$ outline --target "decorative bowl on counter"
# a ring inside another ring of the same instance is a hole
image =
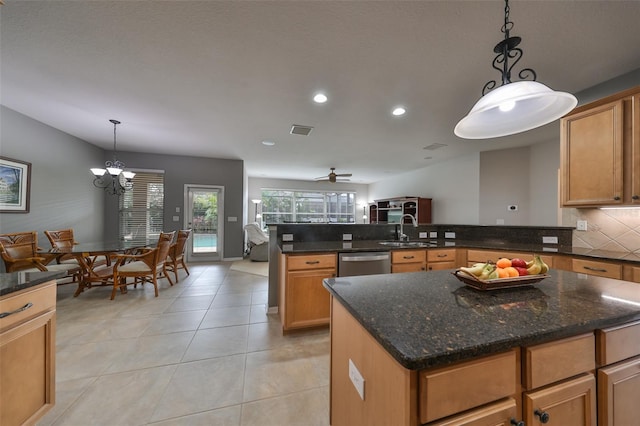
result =
[[[529,286],[541,281],[550,276],[547,274],[529,275],[510,278],[501,278],[486,280],[482,280],[475,276],[458,269],[452,273],[454,276],[467,285],[478,290],[484,291],[525,286]]]

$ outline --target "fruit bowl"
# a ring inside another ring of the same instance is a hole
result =
[[[467,285],[478,290],[482,290],[483,291],[524,286],[529,286],[541,281],[550,276],[547,274],[529,275],[509,278],[501,278],[486,280],[482,280],[475,276],[458,269],[452,273],[454,276]]]

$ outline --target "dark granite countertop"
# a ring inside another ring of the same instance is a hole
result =
[[[640,319],[640,284],[556,270],[550,270],[550,277],[532,286],[482,292],[466,286],[448,271],[439,271],[335,278],[324,280],[324,285],[331,293],[397,361],[407,369],[418,370],[503,351],[519,346],[531,345],[572,336],[606,327]]]
[[[64,277],[66,273],[63,271],[44,271],[42,272],[24,272],[4,273],[0,273],[0,296],[4,296],[14,292],[22,290],[44,283],[53,279]]]
[[[425,243],[426,247],[405,247],[385,246],[378,240],[358,240],[354,241],[325,241],[303,242],[280,242],[279,247],[284,254],[299,254],[325,252],[337,252],[380,251],[420,249],[425,248],[464,248],[528,252],[535,253],[560,254],[588,258],[594,258],[598,260],[607,260],[640,263],[640,256],[632,253],[598,250],[555,245],[502,243],[498,241],[435,240],[414,240],[413,242]]]

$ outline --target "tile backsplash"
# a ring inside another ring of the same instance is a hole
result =
[[[640,208],[626,209],[570,209],[564,208],[562,212],[562,226],[576,226],[578,220],[587,220],[587,231],[573,230],[572,247],[577,247],[602,250],[633,253],[640,254]]]

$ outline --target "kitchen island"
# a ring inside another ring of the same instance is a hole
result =
[[[551,270],[548,278],[532,286],[483,292],[465,286],[448,271],[381,275],[324,279],[324,286],[331,294],[331,425],[392,425],[515,424],[523,419],[528,426],[547,416],[551,425],[595,424],[596,404],[604,404],[599,411],[601,416],[612,411],[616,403],[603,396],[596,398],[596,376],[605,375],[601,387],[612,385],[605,367],[632,361],[631,382],[636,395],[640,388],[640,298],[640,285],[630,282],[555,270]],[[637,419],[640,412],[633,402],[626,409]],[[567,404],[549,401],[556,396]]]

